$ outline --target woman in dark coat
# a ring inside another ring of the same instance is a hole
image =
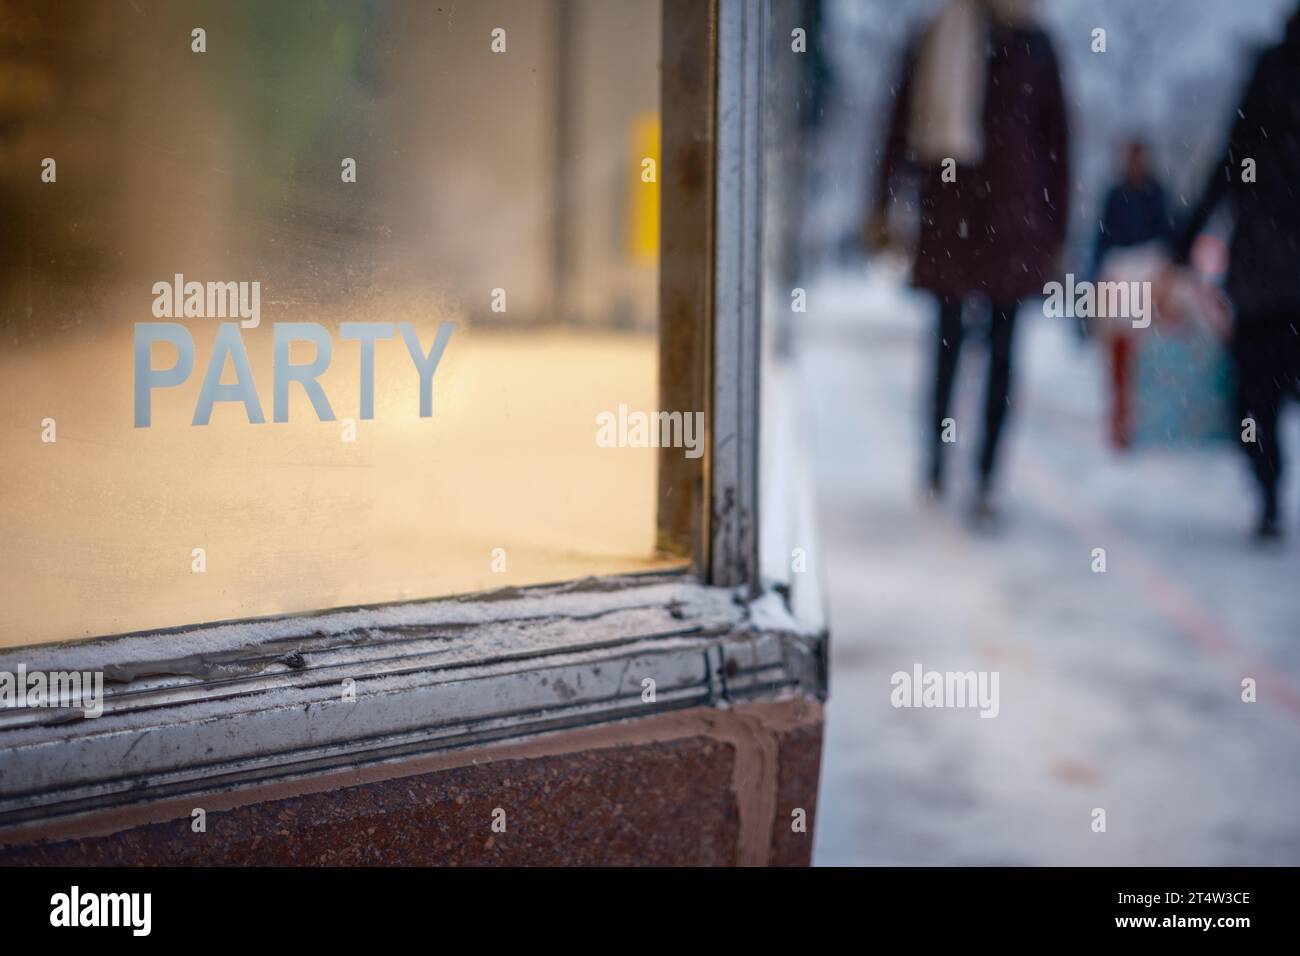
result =
[[[1069,202],[1068,127],[1057,60],[1050,39],[1035,23],[1027,0],[949,0],[921,39],[908,52],[890,126],[870,226],[875,243],[888,242],[888,209],[901,174],[911,171],[920,175],[920,234],[912,269],[912,285],[934,292],[940,302],[929,447],[929,483],[934,494],[942,491],[944,438],[955,431],[945,426],[963,335],[963,302],[976,295],[991,307],[990,361],[978,471],[977,517],[990,517],[989,490],[1010,393],[1013,333],[1018,305],[1024,297],[1039,295],[1053,276],[1065,236]]]
[[[1290,18],[1284,42],[1262,53],[1237,112],[1226,152],[1212,169],[1209,180],[1177,244],[1175,261],[1186,263],[1194,241],[1214,210],[1224,201],[1235,211],[1236,225],[1231,244],[1226,290],[1236,310],[1232,347],[1235,370],[1238,421],[1253,420],[1255,439],[1242,441],[1260,490],[1261,506],[1256,533],[1262,540],[1280,537],[1278,490],[1283,464],[1278,425],[1283,398],[1300,390],[1300,8]]]

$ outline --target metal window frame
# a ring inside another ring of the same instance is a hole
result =
[[[714,293],[712,359],[711,551],[708,580],[717,585],[748,588],[751,594],[758,594],[759,430],[759,375],[762,341],[763,154],[762,146],[764,33],[769,4],[750,0],[719,0],[717,28],[717,98],[716,103]]]
[[[110,681],[101,718],[57,711],[0,710],[0,843],[20,841],[31,827],[92,811],[309,775],[687,707],[801,694],[823,697],[826,689],[825,632],[792,616],[780,594],[761,590],[758,569],[758,456],[762,222],[762,77],[767,3],[750,0],[664,0],[664,71],[686,61],[703,75],[665,77],[665,113],[679,105],[690,111],[679,154],[709,161],[691,177],[680,219],[665,223],[665,243],[683,241],[665,286],[678,297],[660,301],[668,328],[677,336],[678,395],[695,396],[707,409],[709,453],[696,472],[675,473],[701,491],[662,534],[694,556],[695,574],[626,575],[422,602],[239,622],[0,650],[0,670],[102,670]],[[350,679],[356,700],[340,693]]]

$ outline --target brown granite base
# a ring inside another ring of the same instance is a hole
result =
[[[74,820],[0,833],[0,864],[7,865],[500,865],[806,865],[810,859],[821,744],[821,708],[816,702],[801,698],[721,709],[700,708],[638,720],[548,735],[517,743],[471,749],[274,784],[91,814]],[[193,833],[193,809],[206,812],[206,832]],[[804,810],[806,832],[795,831],[796,810]]]

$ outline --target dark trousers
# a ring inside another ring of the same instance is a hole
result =
[[[978,470],[982,488],[987,488],[994,470],[999,442],[1009,404],[1012,370],[1012,344],[1018,302],[992,305],[989,338],[989,365],[985,396],[982,441],[978,461]],[[948,416],[964,334],[961,300],[942,300],[939,314],[933,399],[931,477],[936,483],[941,479],[944,421]]]
[[[1232,351],[1235,374],[1235,399],[1238,436],[1244,431],[1243,420],[1249,418],[1255,422],[1255,442],[1242,442],[1261,493],[1263,509],[1269,516],[1277,516],[1277,490],[1283,471],[1283,456],[1278,431],[1281,405],[1288,395],[1295,396],[1300,385],[1300,319],[1242,315],[1235,329]]]

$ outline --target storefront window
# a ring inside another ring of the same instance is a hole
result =
[[[7,446],[0,460],[0,644],[27,644],[222,620],[439,596],[577,577],[682,566],[683,558],[657,551],[657,450],[636,421],[658,410],[659,4],[642,0],[576,0],[558,5],[509,0],[438,6],[424,3],[136,3],[130,5],[10,3],[0,15],[8,49],[0,132],[4,233],[0,263],[0,416]],[[682,408],[686,456],[691,454],[693,411]]]

